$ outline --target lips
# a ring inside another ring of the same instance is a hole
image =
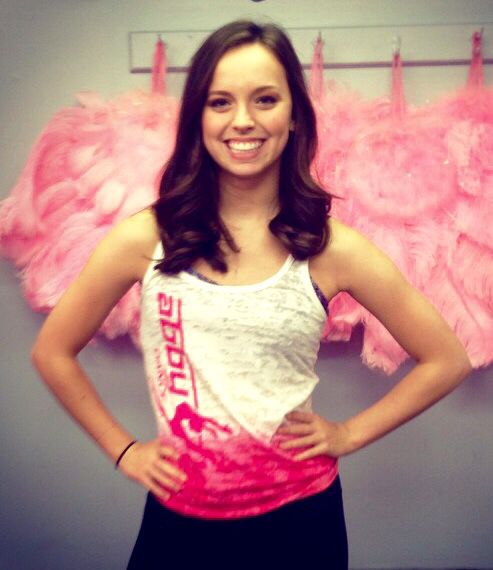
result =
[[[229,148],[236,152],[240,152],[238,151],[245,152],[252,151],[258,149],[263,144],[262,141],[258,141],[254,142],[231,142],[227,143]]]
[[[265,139],[228,139],[225,143],[231,158],[235,160],[248,161],[256,159],[262,149]]]
[[[248,161],[255,160],[263,148],[264,140],[255,139],[257,140],[246,141],[230,140],[225,143],[230,157],[234,160],[243,161]]]

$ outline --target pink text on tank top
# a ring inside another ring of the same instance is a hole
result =
[[[199,450],[207,456],[207,450],[202,446],[201,438],[189,437],[190,433],[200,435],[206,431],[214,436],[214,430],[221,430],[229,434],[233,431],[227,426],[222,426],[212,418],[204,417],[197,413],[198,407],[198,399],[193,368],[190,364],[184,348],[184,335],[181,317],[181,299],[176,300],[171,296],[164,293],[158,293],[158,300],[161,329],[167,356],[168,371],[160,369],[171,394],[175,395],[175,416],[169,420],[172,433],[188,442],[189,448]],[[185,429],[185,421],[189,424],[190,431]],[[176,385],[180,381],[180,388]]]

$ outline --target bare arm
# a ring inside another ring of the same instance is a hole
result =
[[[45,321],[32,349],[32,361],[46,384],[69,414],[98,445],[113,463],[134,438],[111,414],[101,400],[91,381],[81,367],[77,359],[78,354],[94,335],[115,304],[140,277],[146,245],[149,240],[149,224],[151,220],[143,220],[147,213],[141,213],[118,224],[99,244],[79,276],[69,288]],[[132,457],[136,458],[138,454],[134,446],[125,455],[120,467],[128,476],[157,491],[154,478],[137,474],[138,465],[132,465],[129,471],[124,469]]]
[[[399,343],[418,363],[399,383],[374,405],[344,422],[351,435],[352,448],[358,449],[379,438],[416,416],[449,393],[471,372],[471,365],[463,346],[448,325],[430,302],[406,280],[392,261],[358,232],[346,231],[353,252],[343,274],[343,288],[380,320]]]
[[[346,291],[380,320],[398,342],[417,362],[414,368],[392,389],[376,403],[340,424],[327,422],[318,417],[297,413],[287,418],[301,422],[290,428],[282,428],[287,433],[305,434],[304,438],[296,440],[298,444],[315,444],[315,448],[297,457],[302,459],[313,455],[315,450],[337,456],[353,452],[380,438],[421,413],[454,389],[471,371],[471,365],[463,346],[445,321],[429,301],[407,281],[392,261],[380,250],[358,232],[334,221],[332,263],[337,262],[338,290]],[[294,441],[284,447],[297,447]]]
[[[46,384],[73,418],[82,426],[113,462],[132,438],[107,411],[87,376],[79,365],[76,356],[92,337],[115,304],[136,281],[136,277],[132,272],[132,264],[123,262],[126,257],[131,257],[133,252],[126,250],[131,241],[127,236],[128,221],[114,228],[98,246],[80,275],[70,287],[47,318],[32,348],[32,361]]]

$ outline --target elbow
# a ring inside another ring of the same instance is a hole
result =
[[[39,341],[36,341],[34,345],[32,346],[30,354],[31,363],[37,371],[41,373],[43,362],[46,360],[48,351]]]
[[[52,344],[50,347],[50,344],[37,339],[31,349],[30,356],[31,362],[35,369],[43,376],[43,372],[49,364],[56,356]]]
[[[45,365],[60,360],[75,360],[80,349],[75,349],[72,345],[67,343],[66,340],[61,341],[59,338],[55,339],[45,336],[41,333],[37,338],[31,348],[30,354],[31,362],[38,370]]]
[[[56,344],[44,334],[42,329],[34,341],[30,352],[31,362],[35,365],[43,360],[50,355],[53,349]]]
[[[437,383],[436,387],[442,397],[456,389],[469,375],[473,369],[472,365],[465,351],[458,351],[460,352],[448,353],[446,356],[442,355],[434,361],[434,363],[429,362],[434,370],[432,374]]]
[[[457,358],[458,361],[457,366],[461,379],[465,379],[473,370],[473,366],[467,353],[464,347],[462,345]]]
[[[39,360],[40,360],[42,353],[43,355],[43,350],[39,347],[39,343],[35,342],[31,349],[30,354],[31,364],[32,362],[33,366],[37,368]]]
[[[472,364],[465,350],[461,356],[449,362],[450,370],[450,375],[453,384],[452,388],[454,388],[460,384],[469,376],[473,369]]]
[[[473,367],[471,362],[467,354],[464,354],[464,357],[462,361],[461,374],[461,379],[463,380],[468,376],[470,375],[473,370]]]
[[[69,359],[66,354],[61,352],[59,347],[55,347],[49,343],[37,341],[31,349],[30,357],[32,365],[37,372],[40,379],[49,389],[56,392],[65,382],[67,367],[69,363]]]

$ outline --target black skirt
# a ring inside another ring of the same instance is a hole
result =
[[[294,501],[269,512],[256,516],[224,520],[212,520],[180,515],[159,503],[152,494],[148,493],[141,526],[128,566],[126,570],[161,570],[173,568],[190,569],[206,568],[231,570],[236,568],[271,569],[308,568],[308,564],[317,564],[313,568],[331,570],[348,570],[348,546],[340,480],[338,476],[326,490],[306,498]]]

